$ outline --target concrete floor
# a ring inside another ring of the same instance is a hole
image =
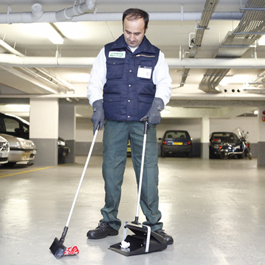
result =
[[[108,249],[110,245],[122,241],[123,230],[116,236],[94,241],[86,238],[87,231],[96,227],[101,216],[99,211],[103,204],[104,196],[101,169],[102,157],[92,156],[87,171],[70,224],[65,243],[67,247],[75,245],[79,247],[80,252],[77,256],[63,257],[57,260],[51,253],[49,248],[55,237],[60,237],[66,222],[86,158],[78,157],[75,164],[61,165],[57,167],[41,168],[35,166],[27,167],[16,167],[12,169],[0,168],[0,264],[7,265],[66,264],[70,265],[99,264],[124,264],[128,265],[137,264],[223,265],[254,265],[265,264],[265,168],[257,168],[257,160],[207,160],[172,157],[160,158],[160,207],[163,214],[164,229],[174,237],[175,242],[164,251],[129,257],[124,256]],[[123,222],[134,220],[137,194],[131,159],[128,157],[119,216]],[[140,221],[144,221],[144,217],[140,214]]]

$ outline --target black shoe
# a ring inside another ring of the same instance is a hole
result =
[[[169,235],[165,233],[165,231],[161,229],[157,229],[159,230],[153,231],[155,232],[166,239],[167,243],[167,245],[169,245],[173,244],[174,241],[172,236]]]
[[[102,222],[100,222],[97,228],[93,230],[89,230],[87,233],[87,237],[90,239],[100,239],[104,238],[108,236],[111,236],[118,235],[118,231],[111,227],[108,223]]]

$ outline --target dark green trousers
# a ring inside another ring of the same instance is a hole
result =
[[[102,221],[109,223],[110,226],[117,230],[119,230],[121,223],[117,216],[121,195],[121,188],[123,180],[127,157],[127,148],[128,138],[130,138],[131,146],[131,152],[132,160],[137,182],[139,182],[142,153],[144,127],[144,123],[140,122],[128,122],[106,121],[104,126],[103,147],[103,176],[105,183],[105,206],[101,210],[103,217]],[[144,169],[142,187],[140,204],[143,212],[146,217],[146,221],[142,223],[150,226],[153,231],[162,228],[163,223],[159,222],[161,218],[161,213],[158,208],[159,204],[158,187],[158,157],[157,150],[156,127],[153,126],[148,130],[146,148]]]

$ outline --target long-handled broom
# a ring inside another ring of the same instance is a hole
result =
[[[68,219],[62,233],[60,240],[57,239],[59,238],[55,238],[51,246],[50,245],[50,249],[54,256],[58,259],[64,255],[66,248],[63,244],[67,233],[70,221],[75,205],[78,195],[79,191],[81,187],[84,176],[90,159],[93,149],[98,132],[99,128],[99,125],[95,132],[92,142],[87,158],[83,171],[77,190],[73,201],[71,209],[69,214]]]

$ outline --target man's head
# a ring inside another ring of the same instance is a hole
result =
[[[138,47],[141,43],[144,37],[146,31],[148,27],[149,17],[148,13],[144,11],[139,9],[134,9],[132,8],[125,11],[124,10],[122,21],[123,21],[123,25],[124,37],[127,44],[131,47]]]

